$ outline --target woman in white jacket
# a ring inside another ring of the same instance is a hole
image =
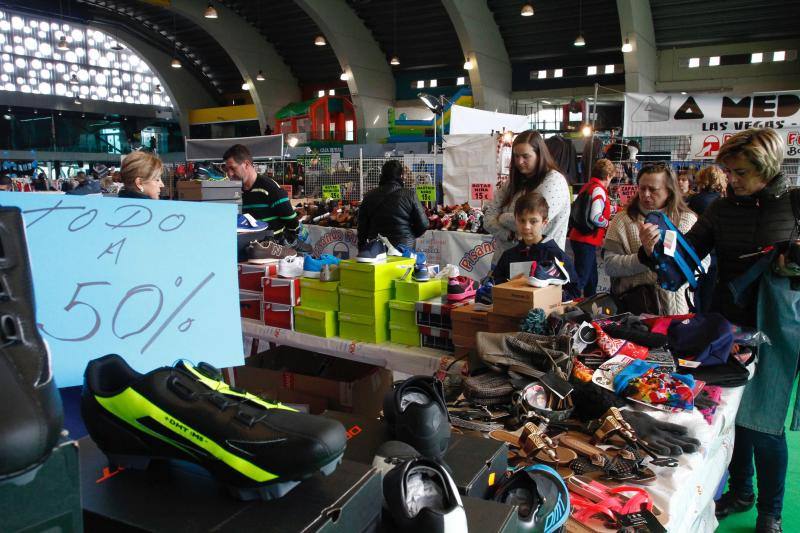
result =
[[[496,238],[495,262],[503,252],[516,244],[514,211],[514,204],[517,198],[524,193],[535,191],[543,195],[549,207],[549,222],[546,229],[545,239],[552,239],[563,251],[565,246],[570,209],[570,196],[567,180],[558,170],[539,132],[532,130],[527,130],[516,137],[512,144],[513,159],[508,182],[497,190],[493,200],[487,207],[484,214],[484,227]]]

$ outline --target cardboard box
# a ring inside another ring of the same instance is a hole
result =
[[[236,181],[224,180],[217,181],[211,180],[182,180],[177,182],[178,199],[188,201],[241,200],[241,182]]]
[[[393,343],[409,346],[420,346],[420,338],[419,327],[415,325],[411,326],[398,325],[393,323],[389,323],[390,341]]]
[[[292,306],[299,305],[301,300],[301,287],[300,282],[301,278],[280,278],[276,276],[271,276],[262,278],[262,284],[263,298],[265,302],[288,305]]]
[[[265,325],[284,329],[293,330],[294,321],[293,320],[293,306],[281,304],[265,302],[263,304],[263,318]]]
[[[389,257],[385,263],[360,263],[353,259],[344,260],[340,262],[340,286],[360,290],[374,291],[389,290],[393,288],[394,280],[399,279],[415,264],[415,259],[400,257]]]
[[[38,470],[0,481],[0,530],[5,531],[43,532],[48,531],[83,531],[83,515],[81,505],[79,458],[78,442],[71,440],[62,439],[54,448],[51,453]]]
[[[248,318],[258,320],[262,320],[262,306],[263,302],[261,293],[253,291],[245,291],[239,290],[240,312],[241,318]]]
[[[510,317],[493,312],[489,312],[487,317],[488,321],[488,331],[493,333],[520,332],[520,325],[521,317]]]
[[[239,289],[241,290],[262,292],[262,278],[270,276],[277,276],[277,269],[278,261],[276,260],[267,264],[262,264],[238,263],[238,273]]]
[[[450,351],[454,351],[454,347],[451,336],[451,330],[423,326],[419,326],[421,346],[441,350]]]
[[[422,301],[441,296],[443,292],[442,290],[443,286],[441,280],[437,279],[433,279],[423,282],[419,282],[411,280],[404,281],[398,280],[394,281],[395,299],[400,301],[413,302]]]
[[[415,328],[417,327],[415,303],[397,300],[389,300],[389,319],[390,325],[406,328]]]
[[[294,307],[294,330],[298,332],[305,333],[322,337],[332,337],[336,336],[338,332],[337,311],[316,309],[304,305],[302,306]]]
[[[303,305],[313,309],[339,311],[339,281],[333,281],[323,282],[317,279],[307,278],[303,277],[300,282]]]
[[[272,532],[305,531],[348,532],[373,530],[380,517],[382,500],[381,477],[371,466],[344,460],[329,477],[316,474],[293,489],[282,498],[270,501],[241,502],[228,495],[207,471],[192,463],[172,461],[146,471],[130,469],[109,471],[106,457],[89,438],[80,440],[80,485],[85,513],[86,531],[259,531]],[[42,493],[32,500],[41,506]],[[82,531],[79,527],[61,529],[65,531]]]
[[[339,288],[339,303],[341,312],[359,315],[371,315],[385,320],[388,318],[389,310],[388,304],[392,295],[392,290],[371,291],[354,289],[341,286]]]
[[[456,308],[451,312],[452,330],[453,334],[452,337],[454,346],[458,347],[471,348],[475,348],[475,333],[489,330],[488,319],[488,311],[474,310],[474,304],[468,305]]]
[[[526,278],[518,278],[493,287],[493,313],[515,317],[525,317],[532,308],[542,308],[546,315],[562,304],[562,287],[552,285],[542,288],[535,288],[528,285]]]
[[[257,394],[263,394],[267,397],[286,403],[295,404],[309,404],[311,413],[319,413],[327,408],[356,413],[367,416],[377,416],[381,409],[384,395],[391,387],[393,381],[391,371],[365,364],[331,357],[320,358],[326,364],[314,365],[285,356],[282,360],[285,366],[282,370],[275,370],[247,366],[235,367],[231,384]]]
[[[452,329],[451,313],[453,309],[474,303],[469,300],[456,302],[450,301],[445,296],[416,303],[417,323],[420,326],[425,326],[443,329]]]
[[[380,315],[367,315],[339,312],[339,335],[341,338],[377,344],[384,342],[389,338],[388,317],[386,314]]]

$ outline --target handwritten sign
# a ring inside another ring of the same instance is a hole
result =
[[[422,202],[436,202],[436,187],[433,185],[418,185],[416,188],[417,198]]]
[[[625,184],[618,186],[617,190],[617,194],[619,198],[620,205],[624,206],[628,204],[638,193],[638,185]]]
[[[39,332],[50,345],[55,380],[60,387],[80,385],[87,361],[110,353],[121,354],[134,369],[143,373],[183,358],[196,362],[205,361],[219,367],[244,364],[236,271],[235,205],[20,193],[3,193],[3,205],[20,207],[26,229],[36,303],[36,316]]]
[[[471,200],[493,200],[493,187],[491,183],[471,183]]]
[[[336,184],[332,185],[322,185],[323,194],[323,198],[327,200],[341,200],[341,190],[340,185]]]

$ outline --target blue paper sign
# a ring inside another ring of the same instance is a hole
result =
[[[79,385],[89,360],[114,352],[124,357],[132,367],[143,373],[183,358],[196,362],[205,361],[219,367],[244,364],[236,268],[236,206],[232,204],[211,205],[207,203],[126,199],[27,193],[1,193],[1,205],[19,207],[23,213],[33,277],[38,329],[50,346],[55,379],[59,387]]]

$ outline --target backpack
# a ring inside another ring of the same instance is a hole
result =
[[[571,206],[568,227],[574,229],[583,234],[592,234],[596,228],[594,224],[590,219],[591,197],[590,192],[592,188],[586,188],[581,190],[574,201]]]

